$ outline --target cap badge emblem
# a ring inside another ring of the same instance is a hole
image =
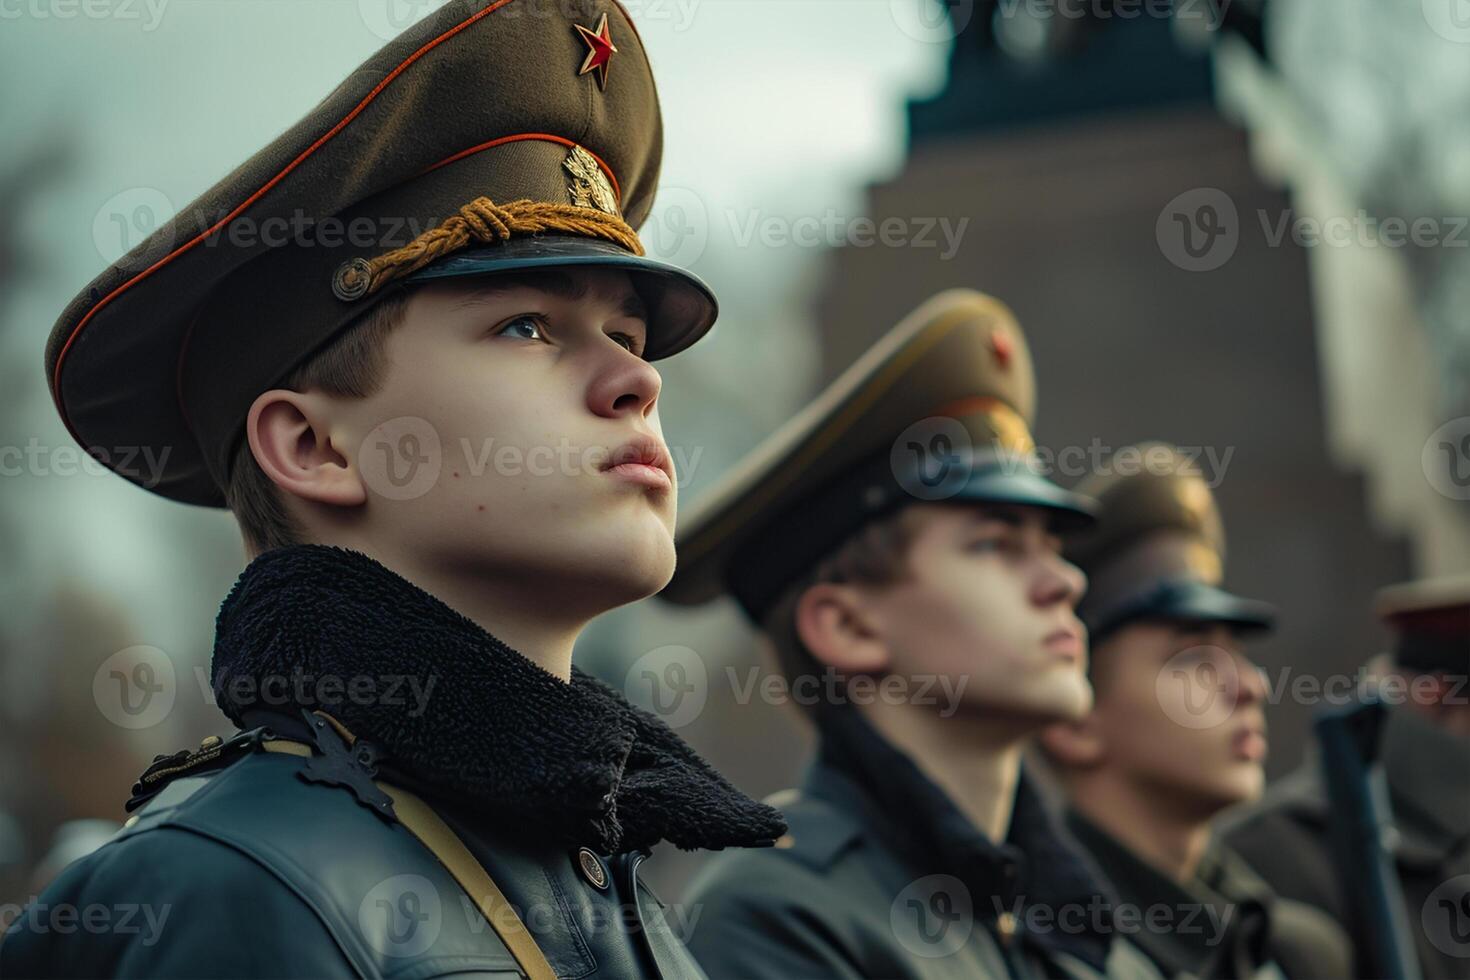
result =
[[[613,56],[618,50],[614,44],[611,36],[608,15],[604,12],[594,32],[579,24],[573,25],[579,36],[588,47],[588,52],[578,73],[579,77],[595,71],[600,88],[605,91],[610,64]]]
[[[620,216],[617,199],[610,180],[595,157],[581,146],[573,146],[564,163],[564,167],[570,176],[568,192],[571,203],[579,207],[592,208],[614,216]]]

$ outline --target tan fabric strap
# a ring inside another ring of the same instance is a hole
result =
[[[411,792],[375,779],[375,784],[392,799],[397,818],[443,865],[471,898],[530,980],[558,980],[555,973],[513,907],[459,837],[433,809]],[[306,757],[312,755],[312,748],[304,743],[279,737],[261,743],[269,751]],[[351,736],[329,715],[328,720],[351,742]]]

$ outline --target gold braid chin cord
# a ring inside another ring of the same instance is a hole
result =
[[[518,235],[552,231],[608,240],[640,256],[645,252],[635,230],[619,217],[593,208],[520,199],[501,206],[482,196],[463,206],[456,215],[420,235],[406,245],[370,260],[355,258],[341,265],[333,279],[333,292],[341,299],[354,300],[378,291],[385,284],[413,272],[473,242],[497,243]]]

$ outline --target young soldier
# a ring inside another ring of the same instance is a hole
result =
[[[146,446],[168,462],[153,490],[178,501],[232,507],[253,558],[220,608],[212,672],[218,704],[244,731],[158,761],[137,783],[128,827],[66,871],[17,920],[0,949],[0,973],[10,976],[688,977],[699,973],[639,877],[639,864],[659,840],[690,848],[770,843],[784,830],[776,812],[738,793],[664,726],[570,664],[574,639],[594,615],[657,591],[673,573],[674,480],[656,412],[660,378],[649,362],[688,347],[712,326],[715,302],[697,278],[643,258],[635,232],[654,196],[661,148],[660,112],[644,49],[621,7],[607,0],[522,9],[512,0],[451,0],[369,60],[311,112],[85,290],[60,319],[46,354],[55,400],[72,433],[86,446]],[[267,250],[245,233],[286,217],[298,223],[295,239]],[[131,920],[93,921],[99,908]]]
[[[1221,590],[1224,552],[1223,525],[1208,484],[1177,450],[1161,443],[1120,450],[1112,471],[1095,476],[1075,489],[1100,501],[1098,529],[1068,542],[1065,554],[1088,574],[1089,591],[1079,610],[1091,637],[1090,677],[1095,693],[1094,709],[1084,720],[1061,722],[1044,731],[1039,739],[1069,798],[1068,825],[1112,882],[1119,898],[1147,923],[1134,939],[1168,978],[1347,977],[1347,937],[1320,911],[1275,896],[1239,857],[1211,842],[1210,821],[1227,806],[1258,798],[1264,785],[1263,760],[1267,751],[1264,680],[1242,649],[1242,638],[1268,630],[1274,617],[1267,606]]]
[[[1032,363],[1020,328],[1004,305],[972,291],[942,293],[907,318],[732,474],[695,516],[680,541],[680,566],[664,597],[694,604],[729,590],[773,645],[793,692],[822,692],[813,711],[821,748],[801,790],[781,800],[791,831],[771,850],[717,862],[694,890],[702,914],[689,943],[714,978],[859,978],[1095,976],[1109,968],[1110,937],[1098,884],[1077,854],[1057,835],[1020,763],[1024,744],[1044,724],[1082,716],[1091,704],[1083,630],[1073,611],[1085,578],[1059,555],[1058,531],[1087,523],[1090,505],[1035,473],[1029,425],[1035,408]],[[1111,968],[1153,975],[1137,951],[1117,943]]]
[[[1376,600],[1377,611],[1396,636],[1393,652],[1373,664],[1382,699],[1390,706],[1378,749],[1395,827],[1387,840],[1404,898],[1404,918],[1425,980],[1450,980],[1470,975],[1470,684],[1470,576],[1407,583],[1383,589]],[[1225,838],[1281,893],[1323,909],[1344,925],[1353,938],[1353,976],[1366,976],[1369,969],[1367,929],[1354,915],[1341,886],[1331,848],[1332,821],[1318,759],[1313,756],[1297,771],[1269,788],[1263,801],[1225,827]]]

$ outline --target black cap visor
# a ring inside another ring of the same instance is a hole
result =
[[[1256,634],[1270,630],[1275,625],[1276,615],[1274,607],[1265,602],[1243,598],[1206,583],[1192,580],[1175,580],[1161,583],[1141,595],[1107,609],[1083,612],[1094,642],[1103,636],[1131,623],[1146,620],[1160,620],[1169,622],[1222,624],[1243,635]]]
[[[509,239],[501,244],[460,250],[405,277],[403,282],[420,283],[456,277],[478,276],[523,271],[549,271],[561,268],[596,267],[626,270],[648,309],[648,337],[644,357],[653,361],[683,351],[710,331],[718,314],[717,302],[710,288],[694,273],[660,261],[633,254],[613,242],[573,235],[534,235]]]

